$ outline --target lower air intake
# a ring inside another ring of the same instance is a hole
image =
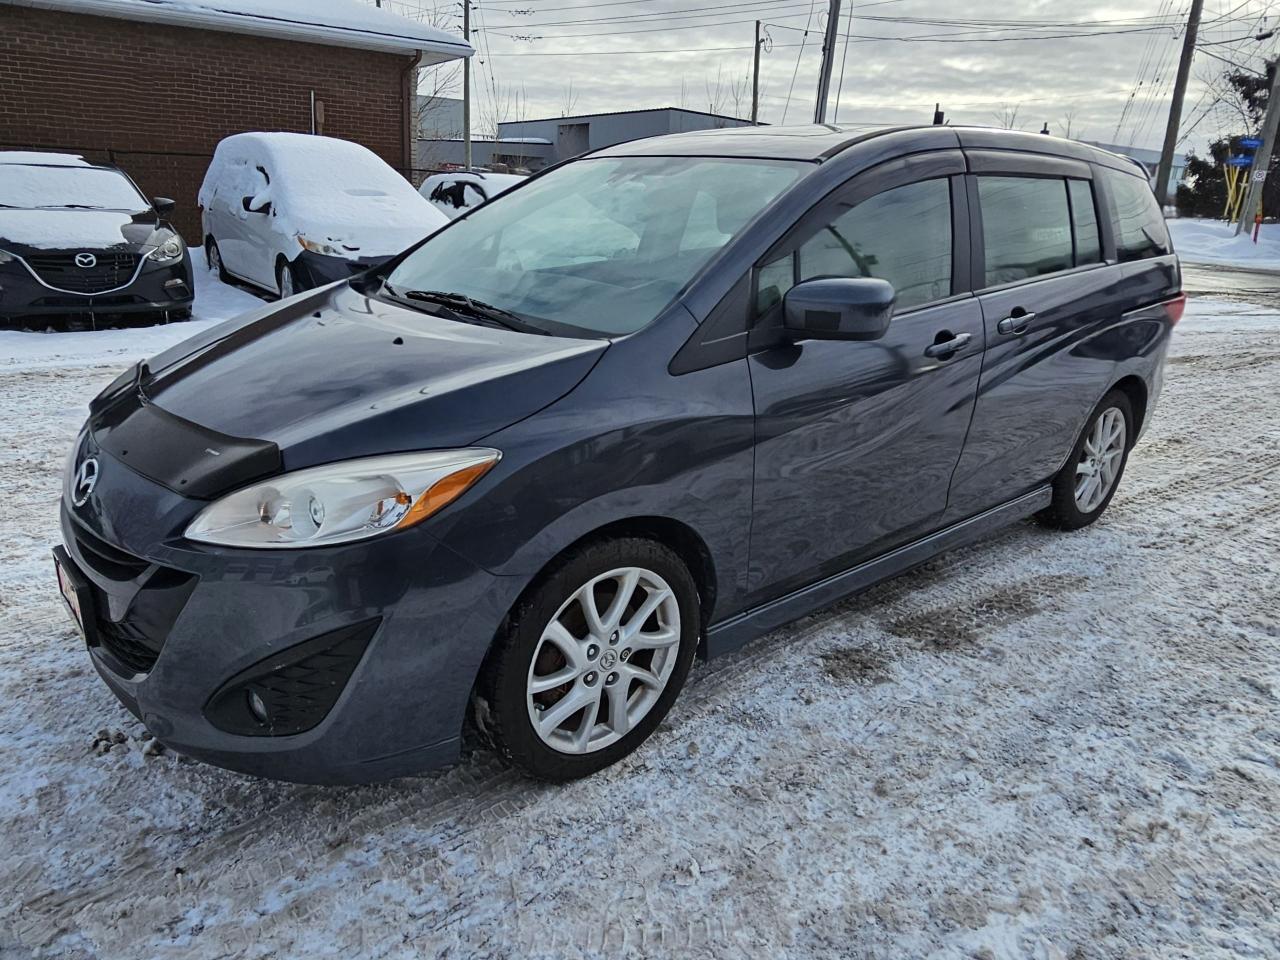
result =
[[[250,736],[283,736],[301,733],[318,725],[332,708],[355,669],[380,622],[374,619],[313,638],[260,661],[231,679],[211,697],[204,711],[210,722],[225,732]]]

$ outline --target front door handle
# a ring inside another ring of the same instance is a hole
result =
[[[1026,332],[1030,324],[1035,318],[1035,313],[1022,312],[1013,314],[999,321],[996,328],[1001,335],[1020,336]]]
[[[927,347],[924,352],[925,356],[933,359],[947,358],[969,343],[972,338],[970,333],[965,332],[955,335],[949,339],[934,343]]]

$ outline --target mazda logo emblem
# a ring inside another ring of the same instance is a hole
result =
[[[92,268],[97,265],[97,258],[95,254],[87,252],[83,252],[75,255],[74,261],[77,267],[87,269]]]
[[[84,460],[77,469],[72,490],[72,496],[73,504],[78,507],[83,506],[87,501],[95,488],[100,472],[99,463],[96,458],[90,457]]]

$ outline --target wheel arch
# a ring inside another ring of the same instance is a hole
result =
[[[1135,427],[1129,440],[1129,447],[1133,446],[1145,425],[1148,407],[1148,389],[1144,380],[1135,374],[1129,374],[1115,383],[1111,389],[1122,391],[1130,402],[1135,421]]]

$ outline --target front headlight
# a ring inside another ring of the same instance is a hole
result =
[[[458,498],[500,460],[501,452],[488,448],[464,449],[380,456],[341,462],[289,473],[227,495],[203,510],[185,530],[187,539],[216,545],[255,548],[293,548],[347,543],[414,526]]]
[[[328,256],[337,255],[338,251],[331,245],[327,243],[312,240],[300,234],[296,238],[304,249],[313,253]]]
[[[184,254],[185,246],[180,236],[168,230],[162,230],[156,232],[149,241],[156,246],[147,256],[151,261],[165,263],[180,259]]]

